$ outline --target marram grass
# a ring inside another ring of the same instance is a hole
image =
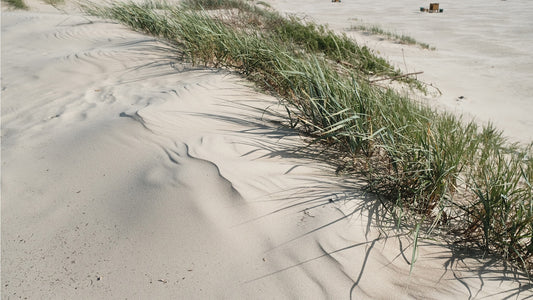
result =
[[[412,37],[404,34],[400,34],[387,31],[380,27],[376,25],[367,25],[361,24],[359,25],[354,25],[350,27],[351,30],[360,31],[374,35],[382,36],[390,40],[395,41],[402,44],[413,45],[417,45],[423,49],[436,50],[436,48],[429,45],[429,44],[418,41]]]
[[[17,9],[28,9],[28,7],[23,0],[1,0],[9,5]]]
[[[282,97],[298,114],[291,122],[347,157],[346,169],[360,169],[368,181],[368,189],[387,199],[384,203],[399,224],[412,225],[417,240],[423,228],[430,231],[440,227],[457,241],[476,244],[487,252],[498,253],[531,274],[533,262],[533,148],[508,143],[500,131],[489,125],[481,126],[450,114],[436,111],[390,89],[372,85],[369,79],[376,75],[393,77],[400,74],[384,60],[374,55],[370,49],[360,46],[345,36],[336,34],[325,27],[293,18],[285,18],[264,5],[256,5],[238,0],[186,0],[179,7],[157,2],[110,4],[106,6],[84,5],[85,12],[118,21],[136,30],[157,36],[177,45],[185,59],[195,64],[226,68],[236,71],[266,89]]]

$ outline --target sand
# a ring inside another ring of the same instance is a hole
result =
[[[503,130],[512,141],[530,143],[533,139],[533,55],[533,13],[523,1],[508,1],[504,0],[486,1],[477,0],[471,1],[450,0],[439,3],[444,13],[421,13],[419,7],[429,7],[429,2],[409,0],[391,2],[386,0],[364,1],[347,0],[339,3],[317,0],[273,0],[273,7],[284,12],[297,15],[327,25],[332,29],[344,32],[355,39],[362,45],[366,45],[380,54],[406,73],[423,71],[419,79],[438,88],[441,93],[428,87],[429,95],[424,99],[431,105],[464,115],[468,119],[472,118],[483,124],[490,121]],[[437,49],[433,51],[403,45],[349,29],[361,24],[370,26],[377,25],[386,31],[400,35],[404,34]]]
[[[102,299],[135,298],[323,299],[407,298],[432,299],[532,297],[531,285],[492,259],[480,259],[427,240],[420,247],[416,263],[411,273],[412,242],[407,234],[390,229],[380,232],[375,223],[381,219],[379,204],[361,190],[358,180],[335,176],[335,166],[328,163],[328,157],[304,148],[309,140],[283,126],[285,110],[277,99],[259,93],[252,85],[230,72],[190,66],[178,60],[175,49],[150,37],[129,31],[123,26],[83,16],[69,2],[59,10],[43,3],[29,1],[30,11],[2,10],[1,194],[2,270],[2,298]],[[301,9],[313,14],[311,7],[288,2],[279,6],[286,11]],[[453,82],[456,73],[434,73],[435,82]],[[352,18],[347,10],[338,12],[343,18]],[[438,50],[427,55],[446,56]],[[430,69],[437,64],[426,58]],[[439,101],[451,96],[446,91]]]

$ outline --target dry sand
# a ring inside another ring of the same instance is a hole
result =
[[[31,2],[31,11],[2,11],[2,187],[2,259],[2,295],[5,299],[30,298],[76,299],[131,298],[323,299],[400,298],[434,299],[532,297],[531,284],[490,260],[478,260],[435,243],[423,243],[413,272],[409,276],[411,255],[410,240],[390,229],[387,236],[374,227],[380,206],[361,192],[357,181],[334,176],[335,166],[328,165],[318,153],[293,150],[306,145],[304,138],[280,125],[284,111],[276,99],[256,92],[250,84],[229,72],[194,68],[178,61],[169,46],[118,25],[82,16],[67,5],[68,14],[38,2]],[[456,74],[438,73],[435,82],[452,82]],[[352,17],[347,9],[338,13],[344,18]],[[427,55],[441,55],[438,51]]]
[[[356,39],[360,44],[369,46],[407,73],[421,71],[425,72],[418,78],[439,88],[443,95],[433,91],[427,98],[428,103],[471,117],[483,123],[490,121],[506,131],[506,135],[514,141],[529,143],[533,140],[533,54],[533,12],[525,1],[499,0],[484,1],[480,0],[449,0],[440,2],[443,13],[421,13],[419,7],[428,7],[430,1],[407,0],[399,1],[375,0],[345,0],[339,3],[321,0],[272,0],[275,8],[286,13],[295,14],[328,25],[332,29],[345,32]],[[398,34],[404,34],[435,47],[436,52],[403,45],[350,30],[354,25],[367,25],[377,25],[386,31]]]

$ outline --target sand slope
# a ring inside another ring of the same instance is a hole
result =
[[[372,225],[379,216],[379,206],[360,191],[358,182],[333,176],[335,169],[309,150],[293,151],[307,144],[298,134],[279,125],[284,111],[276,99],[257,93],[249,84],[229,72],[194,68],[179,62],[169,46],[116,25],[73,14],[68,15],[49,7],[39,11],[2,11],[2,296],[8,299],[27,298],[150,298],[309,299],[336,298],[473,298],[533,295],[528,284],[514,280],[511,271],[496,268],[492,261],[475,261],[439,245],[423,244],[414,272],[409,276],[411,253],[409,240],[390,230],[388,238]]]

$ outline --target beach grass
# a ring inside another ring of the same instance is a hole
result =
[[[84,5],[85,12],[118,21],[138,31],[154,35],[174,44],[182,51],[183,59],[195,64],[236,71],[266,90],[280,97],[292,112],[290,124],[314,137],[326,146],[337,150],[344,163],[345,173],[366,177],[369,190],[381,196],[384,204],[400,226],[410,226],[418,238],[437,229],[455,242],[477,245],[487,253],[496,253],[531,273],[533,264],[533,147],[509,143],[501,132],[490,124],[480,125],[457,116],[430,108],[389,87],[373,85],[371,79],[377,76],[395,77],[401,73],[369,49],[342,35],[334,33],[326,27],[291,17],[284,17],[267,6],[236,0],[187,0],[178,6],[157,2],[110,4],[106,6]],[[407,85],[417,80],[407,77],[400,77]]]
[[[64,4],[65,0],[45,0],[45,3],[49,4],[53,6],[57,5]]]
[[[28,9],[28,7],[23,0],[3,0],[1,1],[5,2],[12,7],[16,8],[17,9]]]
[[[351,30],[364,32],[372,35],[376,35],[381,36],[389,40],[398,42],[398,43],[410,45],[417,45],[423,49],[436,50],[436,48],[429,45],[429,44],[417,41],[417,40],[410,36],[403,34],[394,33],[389,31],[384,30],[383,28],[377,25],[370,25],[361,24],[357,25],[352,25],[349,29]]]

